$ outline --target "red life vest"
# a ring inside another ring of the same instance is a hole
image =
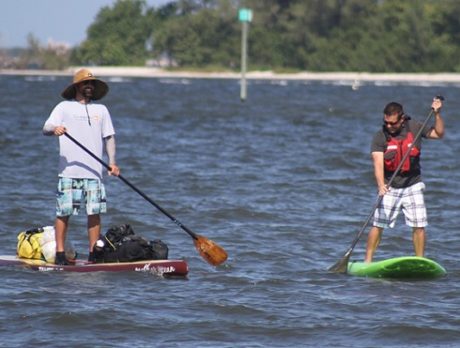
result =
[[[401,139],[397,139],[390,136],[387,142],[387,146],[386,150],[384,154],[384,160],[385,170],[392,172],[396,170],[404,156],[407,151],[411,145],[414,139],[413,133],[409,131],[405,137]],[[409,154],[406,158],[401,168],[401,173],[409,172],[411,168],[411,158],[414,158],[420,156],[420,149],[415,146],[413,146]]]

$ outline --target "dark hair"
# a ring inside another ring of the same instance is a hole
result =
[[[396,102],[389,102],[385,107],[383,111],[384,115],[392,115],[396,113],[400,115],[404,114],[403,107],[402,105]]]

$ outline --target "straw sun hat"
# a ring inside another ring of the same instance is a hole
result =
[[[69,100],[74,99],[76,95],[76,90],[75,88],[77,84],[86,81],[94,81],[94,90],[92,100],[98,100],[104,97],[107,93],[109,89],[108,85],[104,81],[100,80],[93,75],[90,70],[86,69],[79,69],[75,74],[73,78],[73,83],[66,88],[61,94],[64,99]]]

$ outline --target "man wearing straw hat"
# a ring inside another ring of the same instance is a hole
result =
[[[109,174],[118,176],[120,172],[115,160],[115,133],[110,114],[107,108],[102,104],[93,102],[103,98],[107,93],[109,89],[106,83],[96,77],[87,69],[81,69],[75,73],[72,83],[60,94],[65,100],[56,105],[43,127],[43,134],[59,136],[60,153],[55,226],[56,248],[56,254],[55,263],[61,265],[70,264],[65,255],[64,248],[69,219],[70,215],[78,215],[80,209],[86,208],[89,245],[89,260],[93,262],[93,246],[99,237],[101,229],[101,223],[100,214],[106,212],[106,197],[102,177],[103,168],[101,164],[81,149],[67,137],[62,135],[67,133],[76,139],[98,157],[102,158],[104,145],[109,159],[110,169]]]

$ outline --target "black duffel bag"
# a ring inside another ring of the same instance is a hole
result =
[[[99,263],[104,262],[127,262],[145,260],[168,259],[168,248],[166,244],[160,240],[149,241],[141,236],[135,234],[131,226],[127,224],[110,227],[104,236],[97,241],[93,251],[95,261]]]

